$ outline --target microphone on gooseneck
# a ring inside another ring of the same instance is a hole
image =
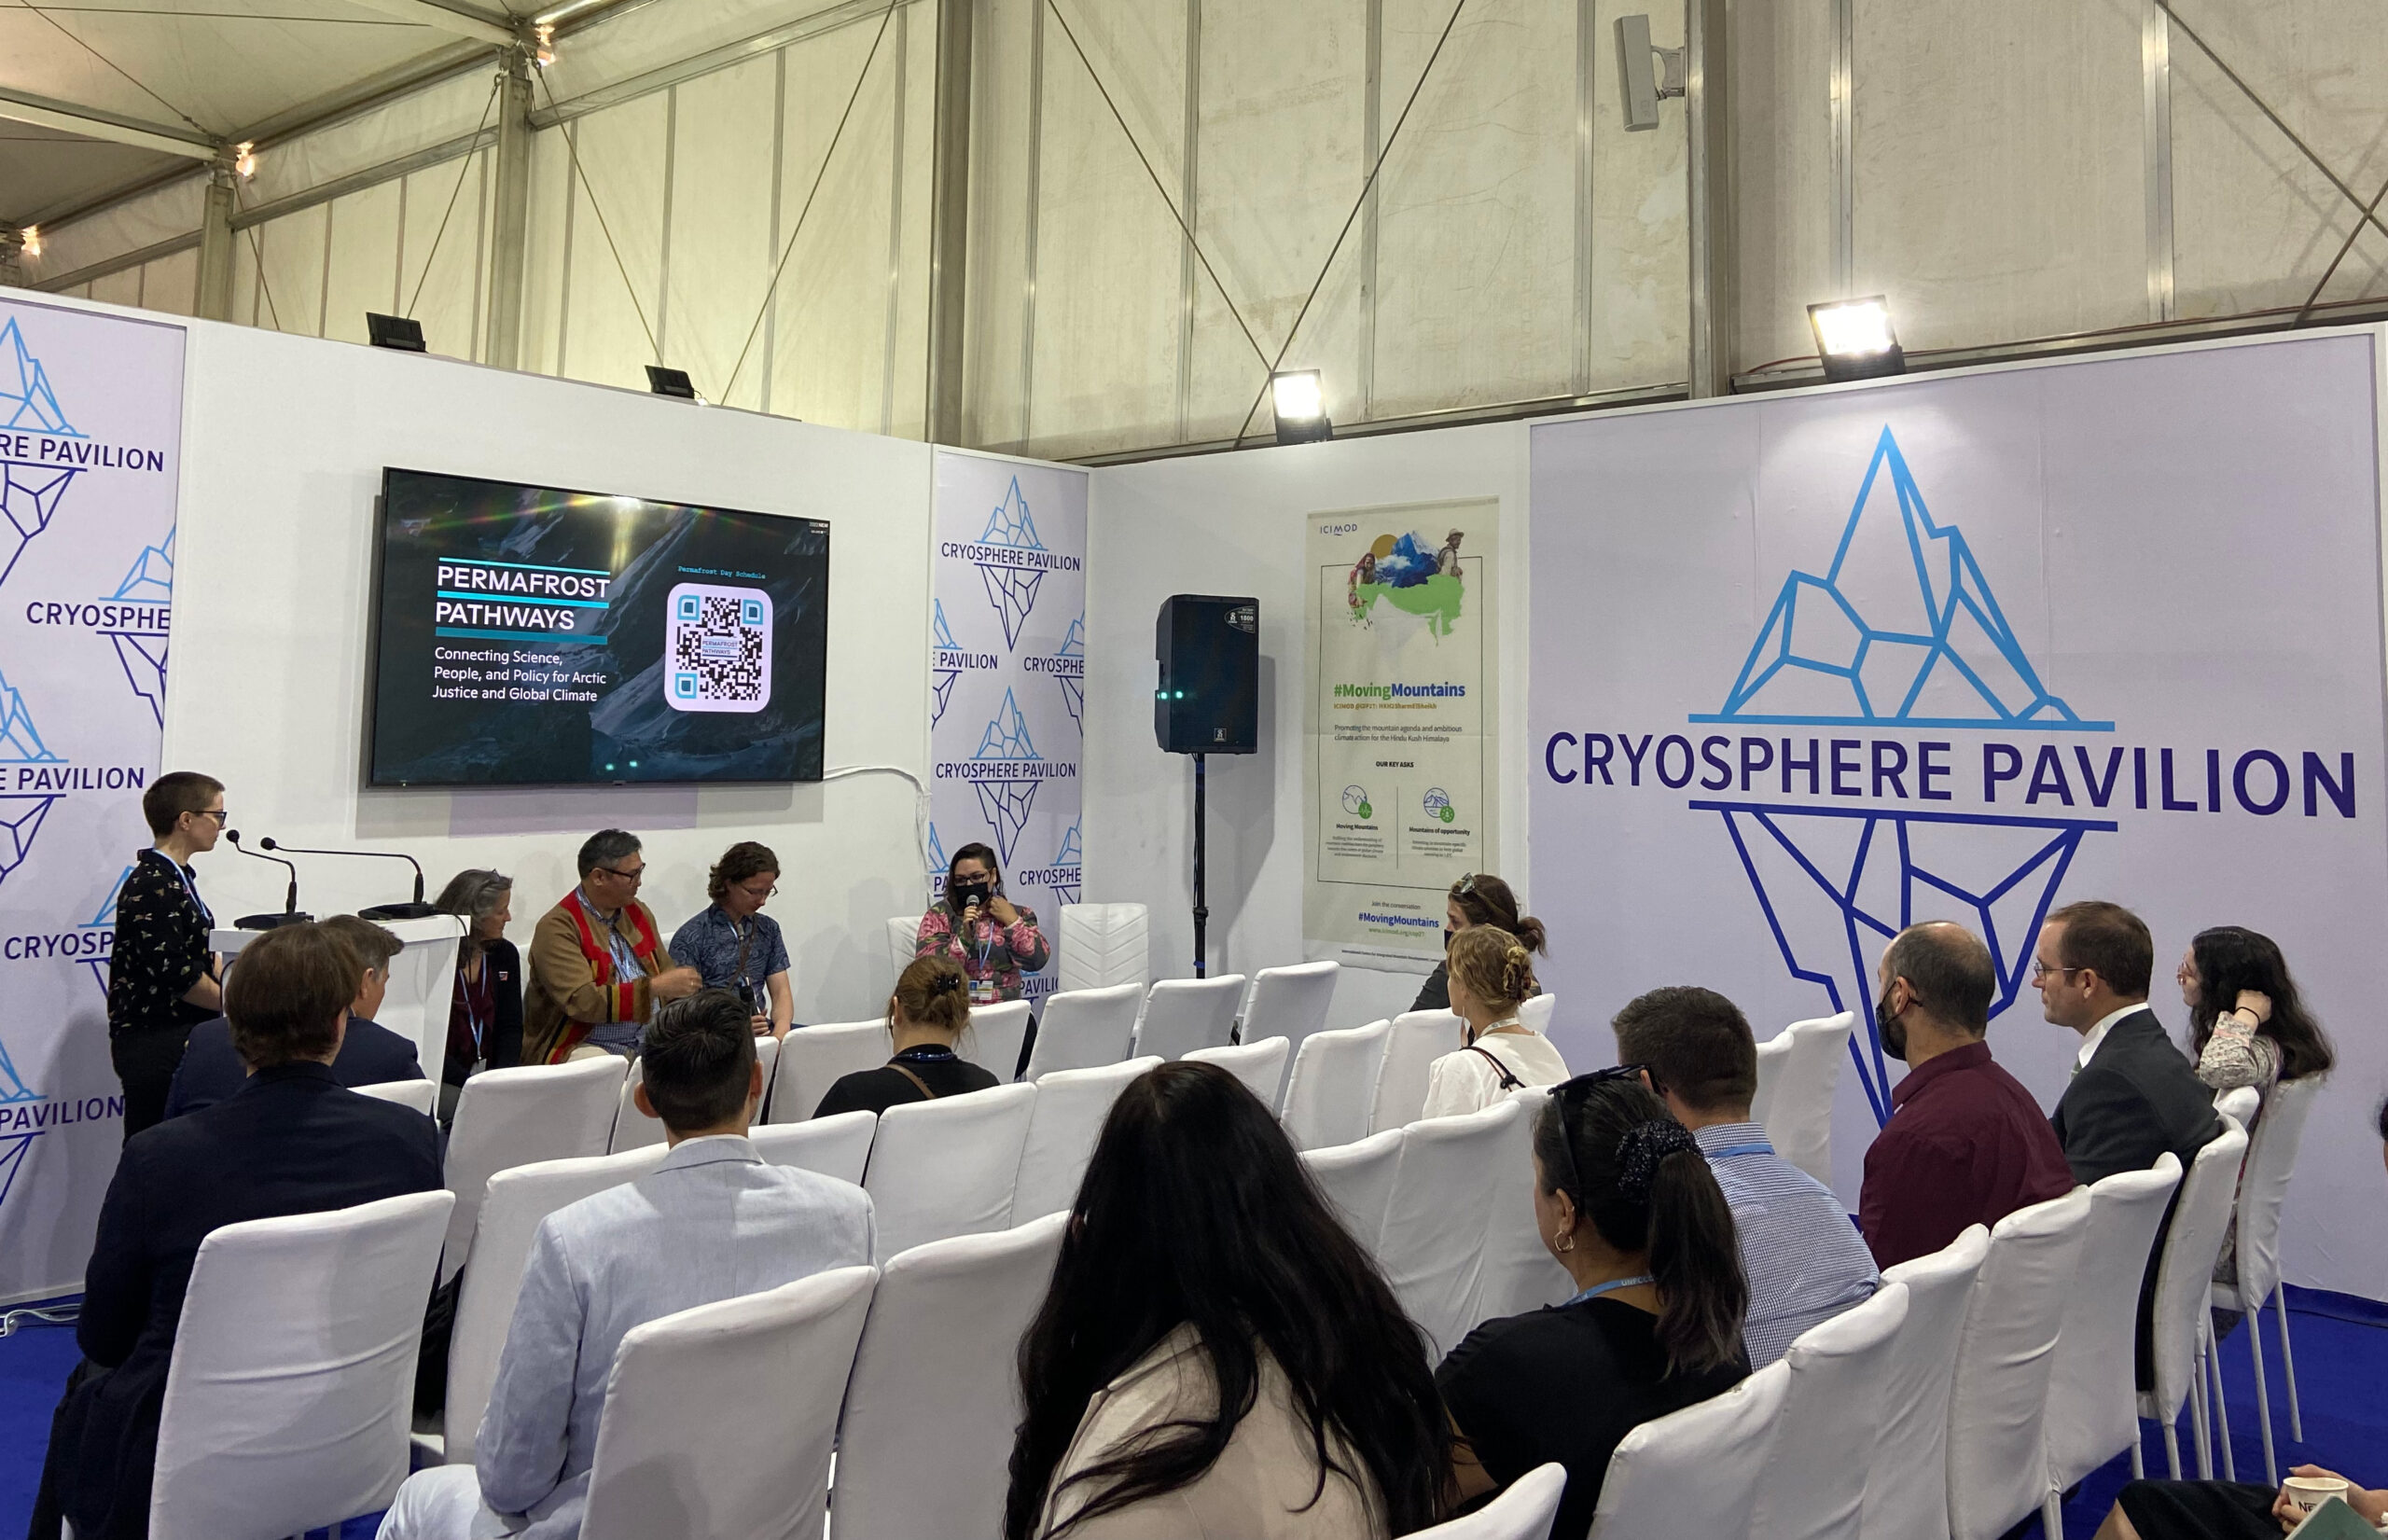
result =
[[[298,878],[296,866],[285,860],[247,849],[242,842],[238,830],[226,830],[226,839],[243,854],[281,865],[289,872],[285,899],[285,910],[280,913],[262,913],[243,917],[235,921],[236,929],[265,930],[311,920],[312,916],[298,911]]]
[[[258,841],[262,850],[317,855],[405,860],[413,869],[413,895],[410,902],[374,906],[356,911],[361,918],[376,921],[424,918],[444,912],[424,901],[425,879],[422,868],[412,856],[401,852],[381,851],[313,849],[285,846],[268,837]]]

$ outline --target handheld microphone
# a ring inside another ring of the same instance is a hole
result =
[[[358,850],[353,851],[287,847],[268,837],[259,841],[262,850],[342,857],[397,859],[406,861],[414,870],[413,895],[411,902],[374,906],[357,911],[360,918],[376,921],[425,918],[445,912],[424,901],[425,881],[423,870],[414,858],[405,853]]]
[[[281,913],[258,913],[235,920],[236,928],[246,930],[268,930],[283,925],[311,921],[312,917],[297,909],[298,895],[298,878],[296,867],[287,861],[247,849],[241,841],[239,830],[226,830],[226,839],[242,853],[257,859],[271,861],[285,867],[290,872],[285,897],[285,910]]]

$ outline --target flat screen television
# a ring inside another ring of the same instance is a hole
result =
[[[818,781],[822,777],[829,525],[819,520],[386,467],[380,504],[367,781],[373,786]]]

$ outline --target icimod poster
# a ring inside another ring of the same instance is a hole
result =
[[[1308,955],[1392,970],[1425,969],[1441,957],[1445,892],[1463,875],[1484,868],[1496,844],[1498,501],[1479,499],[1327,512],[1311,516],[1307,533],[1309,677],[1305,706],[1305,934]]]

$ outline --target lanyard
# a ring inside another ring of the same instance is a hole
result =
[[[995,927],[979,945],[976,969],[982,976],[988,972],[990,956],[997,934],[1001,933],[1001,928],[990,914],[983,923]]]
[[[1756,1154],[1774,1154],[1770,1142],[1761,1141],[1731,1145],[1704,1153],[1711,1161],[1738,1156]]]
[[[458,989],[477,1058],[480,1056],[484,1044],[484,1025],[475,996],[485,988],[493,994],[492,1016],[493,1020],[493,985],[491,979],[487,955],[485,951],[480,958],[479,988],[459,972],[457,978]]]
[[[1570,1306],[1592,1300],[1612,1292],[1630,1287],[1654,1283],[1654,1277],[1645,1274],[1607,1281],[1581,1291],[1565,1303]]]
[[[200,897],[192,879],[180,863],[160,852],[161,859],[165,859],[182,884],[208,927],[212,929],[214,924],[212,910]]]

